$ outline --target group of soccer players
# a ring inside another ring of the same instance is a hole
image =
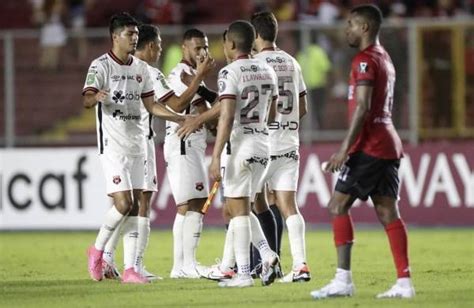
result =
[[[299,121],[307,111],[306,90],[300,67],[294,58],[277,47],[278,23],[272,12],[261,12],[253,15],[250,22],[241,20],[231,23],[223,35],[223,49],[228,64],[219,71],[216,93],[202,82],[214,66],[206,35],[196,28],[185,32],[182,45],[183,57],[167,78],[155,67],[161,53],[161,39],[157,26],[139,25],[134,18],[125,13],[114,15],[110,22],[111,50],[91,63],[83,91],[85,108],[96,107],[99,154],[112,206],[107,213],[94,244],[88,248],[88,267],[91,278],[98,281],[107,278],[121,279],[125,283],[143,283],[162,278],[146,271],[143,260],[150,232],[149,210],[151,194],[157,190],[154,136],[151,119],[155,116],[167,120],[164,153],[170,185],[177,207],[173,228],[173,266],[169,278],[206,278],[218,280],[221,287],[246,287],[254,285],[254,277],[260,276],[263,285],[269,285],[279,278],[281,282],[309,281],[311,277],[306,258],[305,223],[296,203],[299,163]],[[378,8],[369,4],[352,9],[346,30],[348,43],[360,51],[352,62],[349,92],[349,105],[352,118],[348,133],[339,151],[331,157],[324,171],[341,172],[329,205],[338,257],[336,276],[327,286],[310,293],[316,299],[338,296],[352,296],[354,292],[350,264],[353,233],[349,210],[355,199],[372,199],[379,219],[386,229],[398,274],[397,282],[392,288],[377,296],[410,298],[415,295],[408,264],[407,235],[397,207],[399,162],[402,155],[401,143],[391,121],[395,72],[389,56],[377,40],[382,18]],[[195,257],[203,224],[202,208],[209,193],[208,177],[205,156],[207,129],[215,130],[217,122],[217,132],[209,173],[211,180],[220,182],[225,199],[224,208],[228,221],[222,261],[211,267],[200,266]],[[289,274],[282,276],[279,258],[283,219],[287,227],[293,264]],[[124,270],[122,275],[116,270],[114,252],[121,233],[124,240]],[[266,200],[270,195],[275,204],[269,206]]]

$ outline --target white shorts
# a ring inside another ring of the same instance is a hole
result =
[[[146,157],[145,164],[144,187],[144,191],[149,191],[154,192],[158,191],[157,182],[156,154],[154,139],[147,139]]]
[[[293,151],[288,153],[280,155],[272,155],[270,159],[269,163],[265,171],[264,180],[267,184],[268,182],[269,189],[277,191],[296,191],[297,189],[299,174],[299,158],[298,151]]]
[[[261,191],[263,183],[263,177],[266,166],[268,163],[268,157],[258,156],[231,155],[227,155],[226,159],[221,158],[221,163],[223,167],[221,169],[223,180],[223,195],[227,198],[249,197],[251,202],[253,202],[257,193]]]
[[[100,160],[104,172],[106,183],[106,193],[109,195],[116,192],[127,191],[134,189],[144,189],[145,160],[145,156],[134,156],[119,154],[111,151],[99,155]]]
[[[183,152],[179,147],[167,145],[165,142],[164,151],[164,156],[167,168],[167,174],[172,193],[175,200],[176,205],[180,205],[194,199],[208,198],[209,188],[207,168],[205,162],[205,149],[201,146],[194,146],[184,145]]]

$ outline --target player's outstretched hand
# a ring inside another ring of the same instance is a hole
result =
[[[338,153],[333,154],[325,167],[325,171],[336,172],[340,171],[348,157],[349,156],[345,153],[341,152],[336,152]]]
[[[181,138],[187,139],[191,134],[198,130],[202,127],[202,125],[197,117],[192,115],[187,115],[185,118],[184,122],[180,124],[180,126],[177,131],[178,136]]]
[[[96,93],[95,98],[97,102],[107,103],[110,101],[106,98],[108,98],[110,92],[108,91],[110,90],[100,90],[100,91]]]
[[[214,158],[213,156],[209,169],[209,174],[212,181],[220,181],[221,179],[220,169],[221,167],[220,158]]]
[[[195,74],[192,72],[189,74],[183,70],[180,76],[180,78],[183,83],[184,84],[189,87],[192,81],[195,77]]]

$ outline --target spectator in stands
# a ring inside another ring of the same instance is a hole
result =
[[[322,47],[315,43],[311,43],[298,53],[296,58],[302,69],[304,78],[308,91],[310,103],[309,104],[309,108],[311,108],[311,113],[312,123],[316,123],[316,127],[312,128],[323,128],[324,122],[326,99],[326,91],[328,80],[328,74],[331,69],[331,62],[326,52]]]
[[[38,20],[41,24],[40,39],[41,53],[39,61],[39,64],[42,69],[55,70],[58,68],[60,52],[62,48],[65,44],[67,39],[66,31],[62,21],[65,11],[65,4],[63,0],[43,0],[41,6],[41,10],[38,14]]]
[[[87,53],[87,41],[85,37],[86,17],[86,13],[88,8],[92,5],[94,0],[68,0],[68,9],[70,25],[74,40],[75,48],[72,49],[77,53],[76,58],[80,61],[85,60]]]

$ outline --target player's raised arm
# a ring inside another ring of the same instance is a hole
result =
[[[187,89],[179,96],[174,95],[169,98],[165,101],[166,105],[176,112],[183,112],[187,108],[191,101],[194,96],[198,90],[199,86],[206,76],[214,66],[214,59],[207,54],[202,61],[203,62],[197,61],[197,71],[195,76],[192,81],[189,85]]]

